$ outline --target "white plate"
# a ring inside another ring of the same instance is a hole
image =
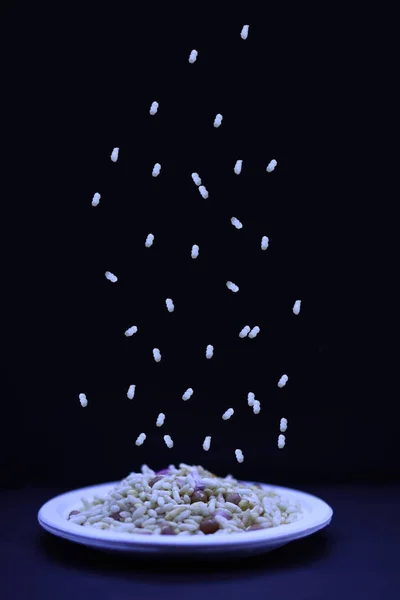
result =
[[[103,497],[120,482],[115,482],[80,489],[63,494],[52,499],[42,506],[38,514],[38,520],[41,526],[54,535],[88,546],[104,550],[161,557],[193,556],[205,558],[212,558],[232,556],[249,556],[269,551],[292,541],[312,534],[330,523],[333,512],[330,506],[320,499],[309,494],[292,489],[261,484],[263,489],[271,490],[301,503],[304,510],[304,517],[299,521],[264,530],[213,536],[168,536],[135,534],[83,527],[67,520],[70,511],[81,507],[80,498],[85,497],[89,499],[95,495]]]

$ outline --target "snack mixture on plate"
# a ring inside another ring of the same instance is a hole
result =
[[[103,529],[141,534],[186,535],[224,534],[264,529],[291,523],[303,517],[302,507],[271,491],[264,490],[256,485],[246,485],[228,476],[224,478],[218,477],[200,466],[191,466],[181,463],[178,469],[172,465],[156,473],[144,464],[140,473],[132,473],[117,486],[104,498],[94,497],[91,503],[82,498],[83,507],[81,511],[74,510],[69,515],[69,520],[75,524]]]

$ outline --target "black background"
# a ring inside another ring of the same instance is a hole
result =
[[[71,487],[119,479],[145,462],[156,468],[181,461],[201,464],[219,473],[291,485],[302,482],[390,481],[398,478],[392,422],[388,418],[384,400],[362,390],[361,381],[369,376],[360,357],[361,340],[355,341],[353,305],[364,303],[357,285],[357,260],[346,244],[349,223],[358,209],[352,189],[338,185],[341,152],[355,152],[348,138],[335,135],[346,99],[346,75],[339,76],[337,46],[330,47],[328,18],[324,16],[311,38],[292,12],[290,23],[278,21],[273,8],[217,11],[215,7],[125,9],[112,6],[73,13],[68,8],[9,5],[3,9],[3,170],[3,275],[5,372],[2,405],[2,485],[12,487],[26,484]],[[262,327],[256,340],[240,340],[237,334],[246,323]],[[279,418],[288,417],[287,447],[278,451]],[[197,170],[211,195],[203,201],[190,176]],[[247,391],[254,391],[263,408],[257,417],[247,405]],[[239,294],[231,294],[224,285],[229,278],[240,286]],[[205,360],[205,346],[211,342],[216,349],[213,360]],[[286,387],[278,390],[276,383],[283,372],[290,376]],[[130,383],[136,383],[136,397],[130,402],[125,395]],[[186,404],[180,397],[189,385],[196,393]],[[148,435],[144,446],[136,448],[135,439],[142,430]],[[244,22],[252,23],[247,41],[239,37]],[[161,436],[170,433],[176,445],[168,451]],[[193,243],[200,245],[200,258],[191,261],[190,250]],[[154,345],[161,349],[162,361],[157,365],[151,356]],[[166,412],[165,427],[154,427],[158,412]],[[123,331],[135,323],[140,332],[128,339]],[[235,416],[225,423],[220,415],[232,405]],[[204,435],[213,435],[208,455],[202,449]],[[219,130],[211,126],[218,111],[225,117]],[[173,298],[176,308],[172,315],[165,309],[165,298]],[[107,269],[120,278],[114,286],[104,278]],[[120,159],[114,164],[109,159],[114,146],[120,147]],[[236,159],[244,160],[241,176],[232,173]],[[233,453],[240,446],[246,461],[239,466]],[[291,306],[301,297],[302,312],[295,318]],[[264,168],[273,157],[279,164],[271,175]],[[143,244],[149,231],[156,236],[152,249]],[[231,226],[232,215],[244,222],[241,232]],[[193,47],[200,53],[194,66],[187,61]],[[161,176],[150,177],[155,162],[162,163]],[[270,237],[269,250],[260,251],[261,236]],[[87,393],[89,405],[81,409],[78,393]],[[95,191],[102,195],[98,208],[90,206]],[[149,116],[151,101],[159,101],[158,114]]]

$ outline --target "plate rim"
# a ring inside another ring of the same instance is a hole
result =
[[[87,495],[99,495],[107,493],[107,489],[111,489],[121,482],[117,481],[87,486],[68,491],[53,497],[42,505],[38,512],[37,517],[39,524],[46,530],[55,535],[81,544],[129,549],[161,549],[178,551],[184,549],[208,549],[221,547],[228,548],[251,546],[262,546],[279,542],[284,543],[310,535],[330,524],[333,514],[333,508],[319,497],[296,489],[273,485],[268,483],[242,481],[246,485],[258,484],[264,489],[272,490],[282,495],[294,495],[300,503],[311,505],[314,515],[308,510],[302,519],[285,525],[283,531],[280,526],[257,531],[232,533],[222,536],[158,536],[138,534],[89,528],[83,528],[79,525],[67,521],[63,515],[80,501],[81,497]],[[60,513],[60,503],[66,503],[67,507]]]

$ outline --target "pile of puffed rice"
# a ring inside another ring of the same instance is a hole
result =
[[[104,498],[94,497],[91,502],[82,498],[83,509],[71,511],[68,518],[72,523],[104,530],[128,532],[137,534],[186,535],[224,534],[264,529],[289,524],[303,517],[302,506],[270,490],[266,490],[255,484],[249,485],[238,481],[229,475],[224,478],[218,477],[200,466],[191,466],[181,463],[177,469],[173,464],[157,473],[144,464],[140,473],[132,473],[117,486]]]

